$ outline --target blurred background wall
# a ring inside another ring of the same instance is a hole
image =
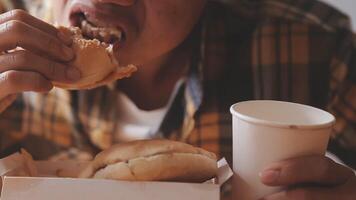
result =
[[[345,13],[347,14],[352,18],[353,30],[356,31],[356,0],[320,0],[336,7],[341,10]]]

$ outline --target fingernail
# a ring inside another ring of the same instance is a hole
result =
[[[74,57],[74,53],[72,49],[66,46],[62,46],[64,47],[62,49],[65,56],[68,60],[72,60]]]
[[[262,172],[259,175],[263,183],[273,183],[277,181],[280,175],[280,170],[266,170]]]
[[[69,35],[64,34],[62,31],[59,31],[57,35],[58,38],[67,45],[73,44],[71,43],[73,42],[71,36]]]
[[[71,67],[67,69],[66,74],[67,78],[72,81],[76,81],[80,79],[81,77],[81,73],[78,69],[74,67]]]

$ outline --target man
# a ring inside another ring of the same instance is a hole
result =
[[[251,99],[273,99],[297,102],[311,105],[333,112],[337,120],[330,148],[352,167],[356,166],[355,158],[356,152],[355,110],[356,94],[355,46],[346,16],[319,2],[307,0],[224,1],[139,0],[60,0],[46,6],[54,10],[45,18],[61,24],[80,25],[84,19],[94,26],[102,27],[109,26],[119,27],[124,33],[124,40],[116,43],[117,56],[122,64],[136,64],[140,70],[131,78],[119,81],[112,87],[104,87],[93,90],[72,92],[55,89],[47,94],[21,93],[25,91],[46,92],[52,89],[51,81],[74,81],[81,77],[78,71],[66,65],[75,55],[69,50],[70,40],[58,34],[54,27],[33,18],[24,12],[14,11],[1,16],[0,48],[4,51],[20,45],[26,50],[11,52],[0,56],[1,70],[0,88],[3,108],[8,107],[0,116],[1,147],[4,155],[23,147],[27,148],[35,157],[41,159],[48,158],[55,159],[68,158],[85,159],[115,143],[135,139],[163,137],[185,141],[214,152],[231,160],[231,118],[228,107],[236,102]],[[264,199],[355,199],[356,175],[349,169],[333,162],[325,157],[302,157],[273,164],[261,173],[261,181],[268,185],[288,186],[288,190],[269,196]],[[20,94],[13,104],[14,94]],[[34,9],[38,13],[42,9]]]

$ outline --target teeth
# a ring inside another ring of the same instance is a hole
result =
[[[103,42],[108,43],[112,43],[116,41],[121,41],[122,37],[122,31],[121,31],[114,27],[96,27],[90,23],[86,20],[82,20],[81,24],[81,28],[83,32],[84,35],[89,38],[92,39],[96,38]]]

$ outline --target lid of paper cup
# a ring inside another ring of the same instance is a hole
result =
[[[237,103],[231,106],[230,111],[232,115],[240,119],[251,123],[255,123],[264,125],[269,126],[302,129],[314,129],[327,128],[333,125],[335,121],[335,117],[331,114],[325,111],[311,106],[295,103],[279,101],[267,100],[254,100],[252,101],[246,101]]]

